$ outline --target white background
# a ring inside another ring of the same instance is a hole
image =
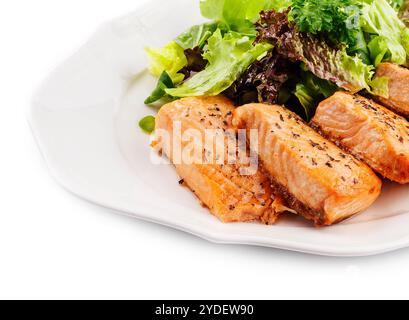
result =
[[[150,299],[260,299],[335,298],[409,298],[409,249],[376,257],[347,259],[318,257],[269,249],[239,246],[216,245],[183,233],[118,215],[113,212],[85,202],[69,194],[56,184],[50,176],[38,151],[27,123],[25,114],[32,93],[46,75],[85,41],[100,23],[134,10],[143,0],[16,0],[1,2],[0,7],[0,149],[0,298],[17,298],[56,299],[65,298]]]

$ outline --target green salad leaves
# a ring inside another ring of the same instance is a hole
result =
[[[259,19],[261,10],[289,6],[290,1],[267,0],[263,1],[249,0],[201,0],[200,5],[203,16],[213,20],[213,22],[195,26],[184,32],[174,40],[161,49],[148,48],[147,52],[151,61],[150,72],[156,76],[162,76],[164,71],[171,79],[176,88],[164,85],[160,78],[156,89],[146,101],[147,105],[156,102],[158,97],[164,93],[170,96],[179,98],[188,96],[215,95],[219,94],[231,86],[236,79],[256,60],[262,58],[273,47],[268,43],[253,45],[256,35],[256,29],[254,23]],[[186,70],[193,59],[199,60],[193,54],[200,50],[205,63],[201,71],[197,67],[192,70]]]
[[[156,87],[149,97],[146,99],[144,103],[148,105],[156,102],[160,100],[165,96],[166,96],[166,90],[170,88],[174,88],[174,84],[171,78],[167,72],[165,71],[164,70],[159,78],[158,83]]]
[[[339,89],[336,85],[329,81],[324,80],[317,77],[309,71],[302,71],[300,75],[301,80],[296,86],[294,93],[301,105],[305,114],[305,117],[307,121],[311,120],[314,115],[315,108],[318,103],[324,99],[329,97],[339,90]]]
[[[208,66],[203,71],[196,74],[177,88],[173,89],[167,89],[166,92],[170,95],[176,97],[203,96],[211,96],[219,94],[231,86],[234,81],[257,59],[266,54],[272,47],[270,44],[259,44],[253,47],[253,41],[248,37],[238,33],[230,32],[223,37],[221,31],[217,30],[209,40],[207,49],[203,56],[208,62]]]
[[[391,6],[392,7],[396,10],[399,11],[404,4],[405,0],[388,0],[388,2]]]
[[[358,1],[352,0],[293,0],[292,5],[291,15],[295,22],[300,32],[307,32],[316,35],[320,33],[326,33],[330,39],[334,42],[340,41],[344,43],[353,43],[356,39],[356,32],[358,32],[360,28],[359,24],[356,22],[357,16],[359,20],[359,9],[356,5]]]
[[[353,55],[358,55],[365,63],[370,64],[369,53],[363,32],[360,23],[360,3],[356,0],[293,0],[292,9],[290,15],[297,25],[298,31],[316,35],[325,34],[329,40],[333,45],[344,44],[348,46],[348,54]]]
[[[401,6],[400,7],[398,15],[400,19],[404,22],[407,27],[409,27],[409,0],[404,0]]]
[[[180,70],[187,65],[187,59],[184,53],[184,49],[180,45],[174,41],[172,41],[162,48],[159,49],[149,48],[146,49],[149,59],[151,63],[149,69],[152,74],[158,77],[160,77],[165,70],[172,80],[173,84],[177,84],[183,81],[184,75],[179,73]]]
[[[363,89],[371,90],[371,81],[373,74],[373,66],[367,65],[357,56],[350,56],[347,52],[345,45],[340,45],[336,48],[332,46],[322,38],[314,36],[309,33],[299,33],[295,24],[289,20],[288,12],[283,12],[269,11],[263,13],[257,27],[258,33],[257,42],[268,42],[274,45],[277,49],[277,53],[294,62],[300,62],[304,64],[309,71],[319,78],[330,81],[340,87],[352,92],[357,92]]]
[[[362,9],[361,22],[362,28],[367,35],[369,41],[368,45],[370,52],[372,62],[376,66],[383,61],[387,61],[402,65],[407,65],[409,49],[407,39],[407,34],[408,30],[403,22],[399,19],[398,14],[389,4],[386,0],[374,0],[367,3],[363,3]]]
[[[204,23],[206,24],[198,25],[194,26],[180,35],[180,36],[176,38],[175,42],[181,47],[185,50],[188,49],[192,49],[198,47],[203,48],[207,41],[219,27],[223,27],[216,23]]]
[[[200,2],[201,12],[204,17],[216,21],[225,25],[228,30],[234,31],[245,35],[252,36],[256,35],[254,24],[259,18],[261,11],[274,9],[279,10],[287,8],[291,5],[291,0],[201,0]]]
[[[358,55],[364,63],[376,66],[385,61],[403,65],[408,64],[407,29],[404,23],[399,19],[397,10],[402,6],[403,1],[399,0],[348,0],[293,0],[292,8],[290,15],[295,21],[298,31],[316,35],[324,35],[332,45],[343,44],[347,46],[347,53],[352,56]]]
[[[353,93],[363,90],[379,96],[388,97],[388,78],[374,78],[376,67],[383,62],[390,62],[409,67],[409,18],[409,0],[200,0],[200,8],[202,15],[211,21],[190,28],[161,48],[147,48],[151,73],[158,78],[157,86],[144,103],[151,104],[191,96],[212,96],[224,93],[237,104],[250,102],[277,103],[287,104],[300,112],[307,121],[312,117],[318,103],[338,90],[346,90]],[[154,119],[148,117],[141,122],[144,131],[149,132],[154,124]]]

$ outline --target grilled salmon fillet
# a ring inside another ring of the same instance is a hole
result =
[[[409,122],[380,105],[368,99],[342,92],[337,92],[331,97],[320,103],[315,116],[310,125],[327,138],[359,159],[365,162],[372,168],[383,176],[391,180],[402,184],[409,183]]]
[[[376,73],[376,77],[385,77],[389,79],[389,98],[387,99],[383,97],[376,97],[377,101],[397,113],[409,119],[409,70],[395,64],[389,63],[381,63],[378,67]]]
[[[288,206],[306,218],[312,220],[318,225],[329,225],[339,222],[365,210],[378,198],[381,190],[381,181],[368,166],[340,149],[335,145],[325,139],[306,124],[295,114],[281,106],[257,104],[250,104],[238,108],[234,113],[233,124],[240,128],[257,129],[259,134],[259,146],[258,151],[262,163],[273,179],[274,192],[282,197]]]
[[[208,163],[193,161],[186,163],[182,161],[176,161],[174,150],[179,142],[183,151],[189,142],[176,137],[169,143],[164,143],[163,138],[157,137],[156,148],[164,153],[174,164],[178,173],[185,185],[191,189],[206,207],[217,217],[224,222],[237,222],[258,221],[268,224],[275,223],[280,211],[286,211],[282,206],[283,202],[273,195],[269,176],[256,166],[256,173],[251,175],[245,175],[240,171],[247,165],[231,164],[227,159],[221,165],[212,160]],[[179,121],[182,135],[194,129],[203,137],[206,129],[218,129],[225,133],[222,139],[225,143],[224,148],[232,138],[236,143],[236,135],[231,125],[234,106],[228,99],[221,97],[196,97],[177,100],[162,107],[156,119],[156,131],[164,130],[172,136]],[[199,158],[209,156],[209,150],[202,149]],[[222,152],[227,153],[227,149]],[[217,159],[212,156],[213,160]]]

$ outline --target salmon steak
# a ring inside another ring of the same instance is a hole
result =
[[[340,222],[365,210],[377,199],[381,191],[381,181],[377,176],[367,165],[348,154],[324,138],[307,125],[301,118],[289,110],[277,105],[249,104],[236,109],[234,113],[233,124],[239,128],[254,129],[258,130],[258,152],[261,162],[272,178],[274,193],[283,198],[287,206],[306,218],[315,222],[316,225],[330,225]]]
[[[397,113],[409,119],[409,70],[403,67],[390,63],[381,63],[378,67],[376,71],[376,77],[384,77],[388,79],[389,94],[389,98],[381,97],[376,97],[377,101],[388,108]]]
[[[180,160],[174,151],[179,148],[185,152],[189,149],[189,141],[174,134],[178,130],[183,134],[194,131],[198,138],[195,143],[197,147],[203,141],[205,132],[210,129],[221,130],[223,137],[218,140],[223,149],[222,154],[227,155],[228,151],[226,147],[232,140],[236,141],[236,135],[232,125],[234,107],[228,98],[219,97],[198,97],[186,98],[169,103],[161,108],[156,119],[156,128],[157,140],[154,144],[155,149],[165,154],[174,164],[183,184],[187,186],[214,215],[224,222],[238,222],[257,221],[267,224],[273,224],[281,212],[286,210],[281,200],[273,195],[269,176],[258,165],[253,175],[245,174],[247,167],[239,163],[230,163],[227,156],[222,163],[205,159],[211,157],[216,160],[218,153],[213,150],[213,154],[204,147],[200,149],[193,161]],[[161,129],[174,137],[167,143],[157,134]],[[237,144],[234,148],[240,148]]]
[[[409,183],[409,122],[405,119],[380,105],[363,97],[342,92],[337,92],[331,97],[320,103],[315,115],[310,125],[327,138],[359,159],[365,162],[384,177],[395,182],[403,184]]]

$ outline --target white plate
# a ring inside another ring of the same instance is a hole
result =
[[[381,198],[365,213],[340,225],[318,229],[298,218],[285,218],[273,227],[250,223],[234,224],[223,224],[202,208],[191,193],[178,185],[178,177],[170,165],[153,165],[150,160],[149,137],[140,132],[137,123],[141,117],[156,111],[143,105],[143,100],[154,87],[155,81],[146,71],[147,63],[142,48],[147,45],[161,45],[191,25],[201,21],[197,0],[157,0],[140,9],[136,13],[103,25],[89,42],[50,76],[35,95],[29,116],[35,137],[51,171],[60,184],[76,195],[103,206],[112,208],[138,218],[162,224],[188,232],[218,243],[257,245],[323,255],[342,256],[359,256],[377,254],[409,246],[409,188],[386,183]]]

